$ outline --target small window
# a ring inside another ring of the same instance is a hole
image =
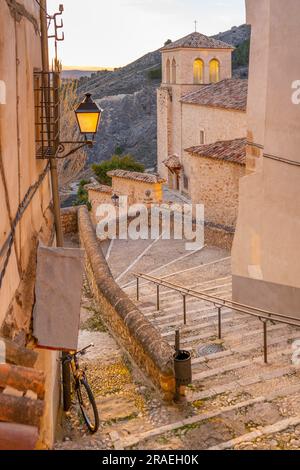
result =
[[[212,59],[210,62],[209,68],[210,72],[210,82],[212,83],[216,83],[220,81],[220,64],[218,60],[216,59]]]
[[[166,65],[166,83],[170,83],[170,61],[168,58]]]
[[[200,59],[196,59],[194,62],[193,75],[194,73],[194,84],[202,84],[204,80],[204,64],[202,60]]]
[[[177,80],[177,67],[175,59],[173,59],[172,64],[172,83],[175,84],[176,84]]]
[[[205,143],[205,132],[204,130],[200,130],[200,145],[206,144]]]
[[[187,176],[185,174],[183,177],[183,184],[184,190],[188,191],[189,189],[189,180]]]

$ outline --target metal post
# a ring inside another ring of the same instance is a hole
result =
[[[136,278],[137,284],[136,288],[137,286],[137,293],[136,298],[137,296],[137,301],[139,301],[139,296],[140,298],[139,293],[139,277]]]
[[[160,309],[160,292],[159,285],[157,285],[157,311],[161,310]]]
[[[180,332],[181,331],[177,330],[175,332],[175,346],[176,356],[179,355],[180,349]],[[175,394],[174,398],[175,402],[180,402],[180,386],[176,377],[175,378]]]
[[[184,325],[188,324],[187,323],[186,312],[187,314],[186,309],[186,295],[183,295],[183,309],[184,321]]]
[[[267,321],[263,321],[263,327],[264,345],[264,363],[267,364],[268,362],[268,354],[267,347],[268,349],[267,340]]]
[[[222,316],[221,307],[218,307],[218,339],[221,340],[222,338]]]

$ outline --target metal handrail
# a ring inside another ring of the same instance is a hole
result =
[[[157,289],[157,310],[160,311],[160,292],[159,287],[162,286],[178,292],[183,295],[183,312],[184,324],[186,324],[187,315],[186,298],[188,296],[214,304],[218,309],[218,336],[220,340],[222,337],[222,308],[226,307],[232,310],[258,318],[259,320],[263,322],[264,344],[264,360],[267,364],[267,324],[268,322],[284,324],[290,326],[300,327],[300,318],[289,316],[240,303],[235,301],[223,299],[214,295],[208,294],[181,286],[146,274],[138,273],[132,273],[137,280],[137,300],[139,300],[139,279],[144,279],[156,285]]]

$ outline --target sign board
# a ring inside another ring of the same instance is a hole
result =
[[[81,294],[83,283],[83,250],[70,248],[56,248],[39,246],[37,257],[37,272],[35,292],[36,294],[36,303],[34,308],[33,321],[33,334],[37,340],[38,347],[62,351],[77,350],[80,319],[80,310]]]

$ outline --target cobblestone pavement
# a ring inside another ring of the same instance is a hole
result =
[[[299,330],[280,325],[268,326],[269,363],[264,365],[262,353],[262,333],[260,321],[223,309],[223,339],[218,341],[216,334],[217,328],[215,308],[205,302],[191,299],[187,302],[188,312],[188,325],[182,326],[182,301],[166,290],[161,294],[160,311],[156,312],[155,289],[150,284],[141,284],[143,295],[137,305],[148,319],[159,329],[166,340],[173,344],[174,330],[180,326],[183,346],[192,352],[193,384],[187,391],[186,401],[180,405],[166,403],[141,372],[133,366],[101,321],[101,316],[86,285],[83,293],[81,315],[80,347],[93,342],[95,346],[84,359],[88,377],[96,398],[102,425],[94,437],[87,432],[75,404],[63,423],[63,440],[56,444],[56,449],[110,449],[199,450],[203,449],[268,450],[299,450],[300,441],[300,370],[291,363],[292,342],[300,337]],[[158,268],[155,275],[166,276],[172,281],[227,298],[231,297],[231,283],[230,260],[226,252],[209,247],[192,256],[186,257],[179,242],[173,244],[174,250],[162,242],[155,245],[129,269],[150,270]],[[108,262],[115,267],[114,273],[117,278],[134,262],[136,254],[128,241],[124,250],[124,242],[114,244]],[[135,287],[128,272],[120,281],[128,295],[135,301]],[[201,352],[203,346],[215,347],[203,356]],[[142,254],[145,246],[136,244]]]
[[[189,416],[190,412],[185,406],[181,407],[171,404],[167,404],[163,401],[158,393],[141,373],[138,369],[132,367],[126,356],[101,321],[100,313],[95,306],[87,285],[85,283],[81,311],[81,327],[79,341],[79,349],[93,342],[94,346],[82,360],[81,364],[87,368],[87,375],[97,403],[101,424],[99,431],[94,435],[89,434],[82,420],[78,406],[75,403],[63,421],[62,440],[56,443],[55,448],[60,450],[85,449],[113,449],[115,442],[136,434]]]

